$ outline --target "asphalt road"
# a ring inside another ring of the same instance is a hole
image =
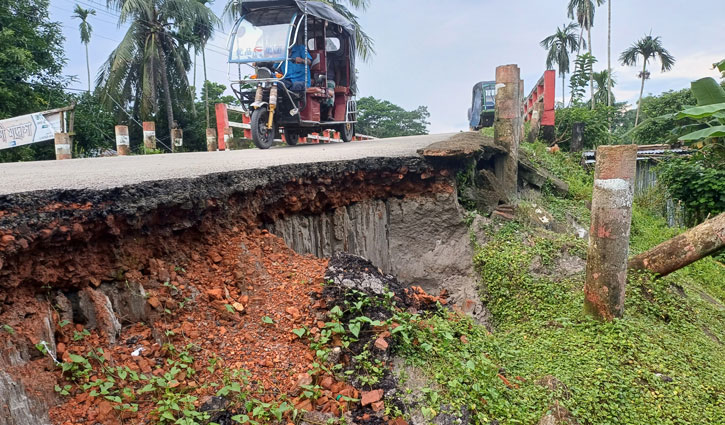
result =
[[[138,156],[97,158],[0,164],[0,195],[41,190],[64,189],[106,189],[150,181],[195,177],[207,174],[268,167],[278,165],[350,160],[375,157],[406,157],[417,156],[417,150],[433,143],[447,139],[453,134],[439,134],[353,142],[313,145],[283,146],[265,150],[256,149],[218,152],[203,152]]]

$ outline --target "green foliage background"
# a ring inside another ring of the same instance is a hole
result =
[[[357,101],[358,115],[358,121],[356,128],[356,133],[382,138],[406,136],[428,134],[428,121],[430,114],[426,106],[420,106],[414,110],[408,111],[386,100],[380,100],[373,97],[363,97]]]

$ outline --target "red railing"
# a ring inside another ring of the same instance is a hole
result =
[[[229,140],[232,136],[232,128],[239,128],[243,130],[245,139],[251,139],[250,120],[250,116],[239,107],[220,103],[215,106],[217,121],[218,150],[226,150]],[[325,130],[320,134],[315,132],[300,138],[299,143],[310,143],[315,144],[319,143],[340,142],[341,140],[339,131]],[[229,121],[229,111],[240,113],[242,118],[241,122]],[[373,140],[375,137],[363,135],[355,135],[353,140]],[[281,141],[285,141],[284,134],[281,134]]]
[[[530,93],[524,100],[523,104],[524,120],[527,121],[531,120],[534,112],[538,103],[543,103],[540,119],[541,126],[553,126],[555,123],[555,87],[556,75],[554,70],[546,70]]]

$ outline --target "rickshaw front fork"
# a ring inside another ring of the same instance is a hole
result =
[[[273,83],[273,84],[270,90],[269,103],[269,110],[268,117],[269,115],[267,126],[268,129],[272,129],[273,127],[274,112],[275,112],[277,101],[277,94],[278,92],[277,83]]]

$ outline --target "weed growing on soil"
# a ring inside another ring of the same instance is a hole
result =
[[[285,400],[280,403],[264,402],[253,397],[250,390],[249,373],[242,369],[221,368],[222,382],[194,382],[196,358],[190,352],[197,348],[191,344],[181,350],[170,343],[163,346],[167,355],[162,373],[139,373],[126,366],[109,366],[100,347],[84,355],[68,354],[68,360],[59,364],[63,375],[70,383],[62,386],[56,385],[55,390],[59,395],[68,396],[82,391],[92,398],[101,398],[110,403],[117,412],[137,412],[141,403],[149,403],[155,406],[151,415],[161,424],[194,425],[209,424],[214,411],[202,411],[197,408],[199,398],[191,393],[197,388],[216,388],[216,396],[229,400],[226,411],[241,412],[230,417],[234,423],[256,425],[279,421],[286,415],[295,418],[299,412]],[[207,359],[207,369],[212,373],[217,370],[218,359],[213,356]],[[196,383],[190,385],[181,383],[191,381]]]

